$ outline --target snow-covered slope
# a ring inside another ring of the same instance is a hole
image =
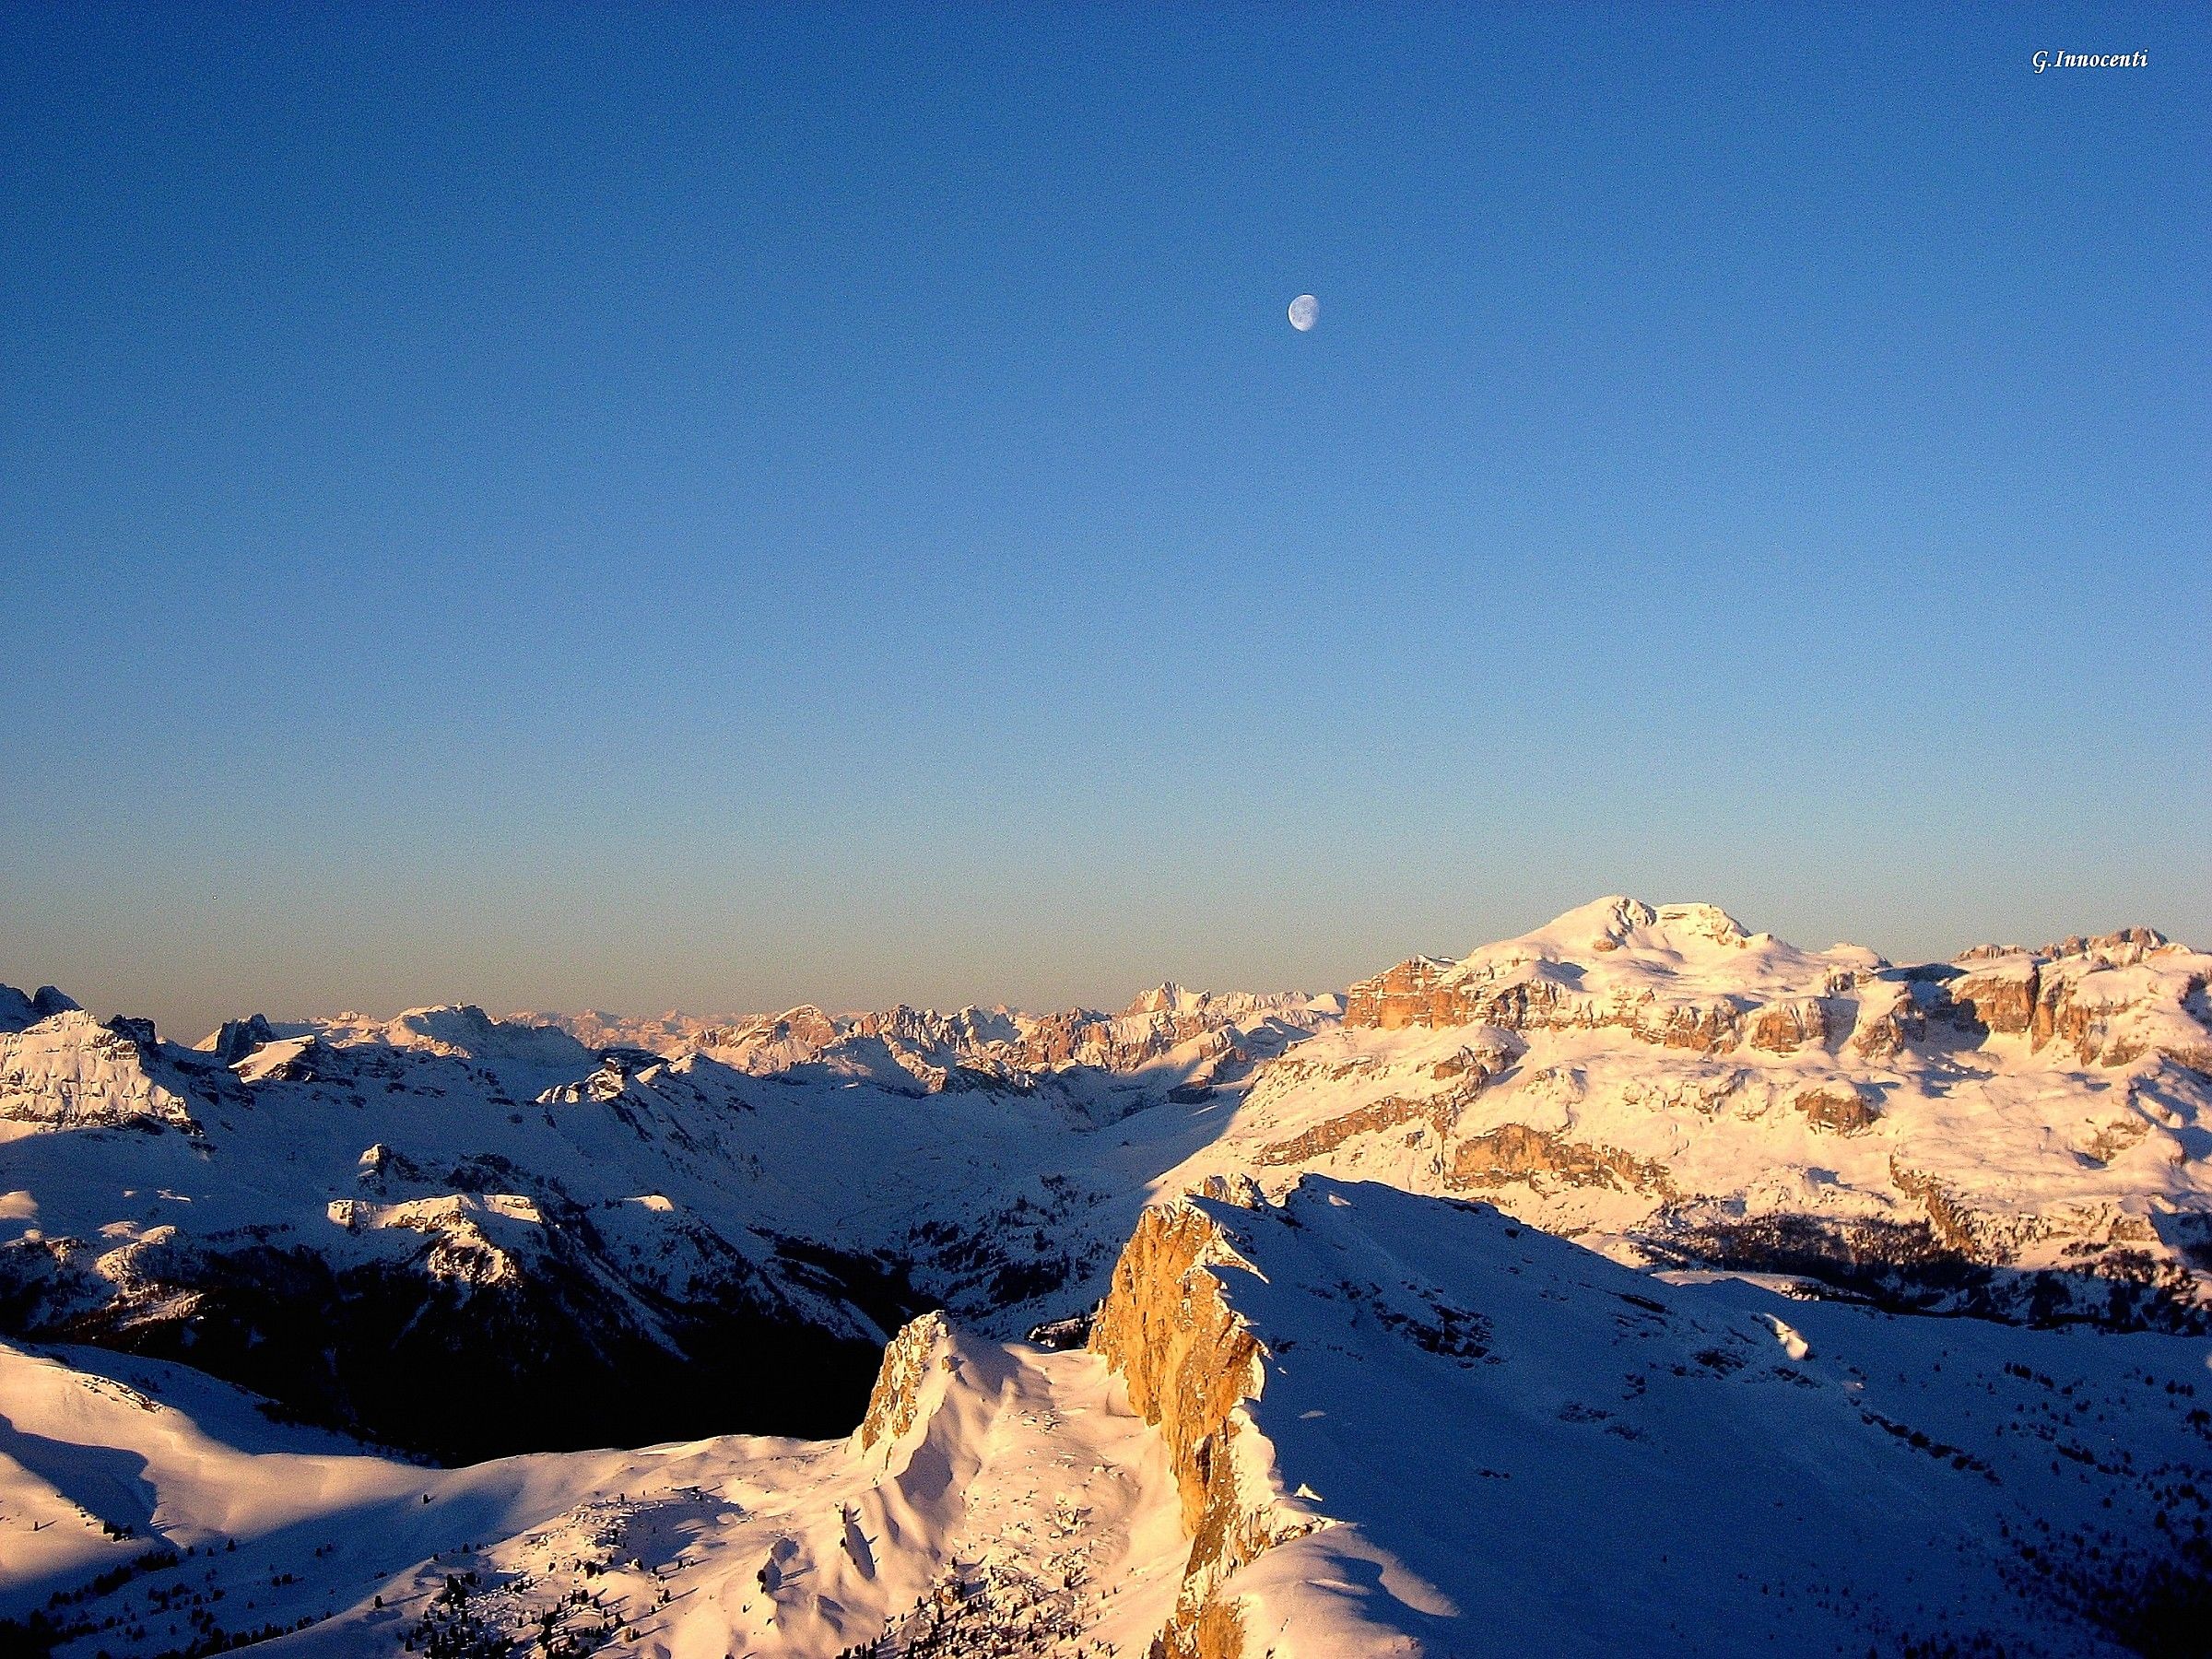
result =
[[[1277,1207],[1192,1197],[1145,1216],[1122,1253],[1087,1353],[988,1341],[929,1313],[888,1344],[858,1430],[831,1442],[729,1436],[637,1450],[544,1453],[440,1471],[271,1421],[254,1401],[183,1369],[80,1348],[44,1354],[0,1346],[0,1612],[18,1641],[71,1656],[205,1653],[257,1633],[286,1653],[727,1654],[1351,1659],[1381,1654],[2190,1652],[2211,1585],[2212,1418],[2205,1342],[2152,1334],[2043,1331],[1800,1301],[1733,1279],[1677,1284],[1636,1272],[1479,1206],[1312,1178]]]
[[[455,1470],[430,1469],[269,1422],[250,1399],[181,1368],[72,1349],[56,1359],[0,1346],[0,1638],[67,1655],[211,1653],[258,1636],[284,1653],[313,1653],[624,1652],[689,1656],[773,1653],[826,1658],[889,1629],[1020,1631],[1023,1654],[1075,1655],[1078,1636],[1139,1653],[1172,1604],[1182,1548],[1164,1453],[1097,1356],[1018,1350],[954,1334],[934,1316],[909,1328],[888,1355],[870,1415],[848,1440],[809,1442],[734,1436],[643,1449],[521,1456]]]
[[[2080,1653],[2202,1651],[2212,1436],[2206,1343],[2163,1335],[2044,1331],[1798,1301],[1736,1281],[1680,1285],[1637,1274],[1483,1206],[1309,1177],[1278,1208],[1194,1198],[1147,1218],[1124,1257],[1092,1338],[1168,1441],[1193,1542],[1168,1645],[1171,1654],[1320,1659],[1407,1653]]]
[[[683,1123],[615,1100],[562,1099],[561,1090],[597,1075],[601,1061],[561,1032],[500,1026],[466,1008],[407,1014],[366,1034],[338,1028],[258,1042],[231,1064],[65,1011],[0,1040],[0,1303],[12,1329],[181,1359],[277,1394],[300,1409],[448,1454],[606,1439],[614,1410],[664,1431],[688,1421],[704,1402],[749,1404],[769,1423],[830,1429],[848,1415],[884,1331],[859,1305],[882,1286],[875,1266],[787,1264],[775,1239],[747,1225],[745,1191],[761,1179],[717,1134],[750,1108],[734,1094],[687,1094]],[[718,1229],[688,1201],[697,1190],[724,1221]]]

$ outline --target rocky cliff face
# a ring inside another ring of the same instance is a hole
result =
[[[1480,1206],[1312,1178],[1276,1206],[1195,1195],[1147,1215],[1129,1236],[1089,1353],[991,1341],[935,1312],[910,1322],[885,1348],[865,1418],[850,1437],[812,1442],[724,1433],[630,1452],[603,1448],[437,1470],[277,1421],[204,1375],[130,1356],[29,1354],[0,1342],[0,1391],[19,1457],[0,1459],[0,1648],[36,1653],[218,1651],[282,1635],[307,1651],[350,1653],[636,1647],[825,1659],[867,1652],[953,1659],[1441,1659],[1477,1653],[2195,1653],[2212,1575],[2201,1343],[2033,1332],[1979,1321],[1897,1319],[1732,1282],[1682,1284],[1625,1268]]]
[[[933,1371],[951,1368],[949,1326],[941,1312],[931,1312],[905,1324],[886,1347],[865,1416],[855,1434],[855,1444],[863,1453],[897,1441],[909,1434],[928,1408],[928,1395]]]
[[[1111,1289],[1097,1313],[1089,1344],[1126,1382],[1131,1404],[1166,1440],[1191,1544],[1174,1614],[1160,1641],[1170,1659],[1239,1659],[1245,1648],[1238,1611],[1215,1594],[1227,1579],[1274,1544],[1312,1529],[1311,1520],[1285,1512],[1270,1487],[1271,1450],[1242,1406],[1262,1389],[1261,1343],[1244,1320],[1232,1312],[1209,1267],[1235,1260],[1232,1243],[1215,1219],[1197,1206],[1182,1206],[1146,1212],[1115,1267]]]

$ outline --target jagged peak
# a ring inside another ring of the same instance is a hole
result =
[[[2076,935],[2033,947],[2016,943],[1982,943],[1960,952],[1951,959],[1957,965],[2014,962],[2023,971],[2033,962],[2055,962],[2075,959],[2112,965],[2130,965],[2156,954],[2188,951],[2160,931],[2145,925],[2129,925],[2103,935]]]
[[[78,1010],[80,1005],[53,985],[42,985],[29,995],[11,985],[0,984],[0,1031],[21,1030],[58,1013]]]
[[[2077,935],[2043,947],[2040,954],[2054,959],[2079,957],[2108,959],[2118,964],[2139,961],[2147,955],[2171,947],[2172,940],[2156,929],[2135,924],[2108,934],[2086,936]]]
[[[240,1062],[263,1046],[277,1040],[278,1033],[263,1014],[255,1013],[243,1018],[225,1020],[217,1031],[195,1045],[200,1051],[212,1053],[219,1064],[229,1065]]]
[[[1123,1011],[1124,1017],[1141,1016],[1165,1012],[1190,1012],[1200,1008],[1210,999],[1211,994],[1202,990],[1193,991],[1171,980],[1140,992]]]

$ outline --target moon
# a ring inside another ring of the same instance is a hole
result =
[[[1293,328],[1301,333],[1311,331],[1317,323],[1319,312],[1318,301],[1312,294],[1300,294],[1288,307],[1288,319]]]

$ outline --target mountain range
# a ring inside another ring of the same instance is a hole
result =
[[[913,1010],[632,1018],[441,1007],[287,1021],[248,1014],[188,1047],[46,990],[0,994],[0,1614],[54,1652],[206,1652],[248,1632],[324,1651],[566,1652],[629,1640],[668,1653],[894,1652],[1262,1654],[1647,1651],[2184,1652],[2212,1609],[2212,1419],[2200,1403],[2212,1316],[2212,958],[2141,929],[1902,966],[1854,947],[1801,950],[1701,905],[1606,899],[1458,959],[1416,956],[1333,994],[1147,991],[1121,1011]]]

